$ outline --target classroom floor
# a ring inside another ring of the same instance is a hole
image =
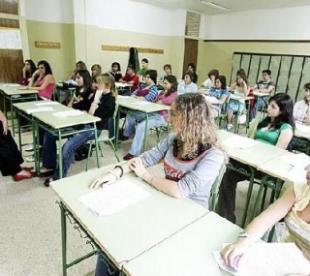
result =
[[[52,276],[61,275],[61,241],[60,214],[56,196],[51,189],[43,186],[43,179],[38,177],[20,182],[14,182],[11,177],[0,177],[0,246],[1,250],[0,259],[0,276],[14,276],[18,275],[29,276],[40,276],[45,275]],[[90,246],[85,244],[83,239],[80,238],[78,231],[74,230],[72,226],[68,225],[68,260],[70,261],[74,258],[91,251]],[[97,258],[92,257],[69,269],[68,276],[93,275]],[[244,201],[246,189],[246,183],[239,185],[237,199],[237,215],[239,219]],[[106,144],[103,147],[104,156],[101,161],[101,165],[115,163],[116,160],[111,149]],[[83,161],[75,162],[70,171],[70,175],[76,174],[85,170],[85,160]],[[131,142],[127,141],[121,144],[118,152],[121,159],[127,151]],[[23,135],[23,142],[32,142],[32,137],[27,133]],[[149,146],[156,144],[155,135],[151,135],[148,141]],[[90,163],[90,168],[95,168],[95,161],[93,157]]]

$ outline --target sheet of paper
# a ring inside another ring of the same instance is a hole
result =
[[[53,107],[41,107],[37,108],[27,109],[27,114],[31,114],[41,112],[53,111],[54,110]]]
[[[310,165],[310,157],[307,155],[303,153],[297,153],[299,154],[294,154],[282,155],[280,158],[281,160],[290,165],[296,168],[304,169],[308,166]]]
[[[83,114],[83,112],[79,110],[69,110],[67,111],[61,111],[53,113],[52,115],[59,118],[64,118],[68,117],[79,116]]]
[[[143,105],[150,105],[154,104],[154,103],[146,101],[140,100],[142,101],[138,101],[134,104],[145,106]]]
[[[57,105],[60,103],[53,101],[41,101],[39,102],[34,105],[39,106],[46,106],[53,105]]]
[[[247,275],[256,276],[280,276],[294,274],[310,275],[310,263],[304,256],[294,243],[266,243],[262,242],[255,244],[251,247],[249,249],[240,260],[238,270],[236,272],[224,265],[221,257],[218,252],[214,252],[215,259],[220,267],[224,270],[231,273],[232,275],[241,276],[249,276]]]
[[[238,136],[237,135],[232,137],[231,137],[222,142],[222,144],[225,148],[230,149],[247,149],[252,147],[257,144],[257,141],[254,140],[246,137]]]
[[[124,179],[116,183],[109,185],[103,185],[103,188],[82,196],[80,200],[86,207],[94,213],[99,216],[105,216],[113,214],[119,212],[127,207],[143,200],[149,197],[150,193],[141,188],[136,184]]]

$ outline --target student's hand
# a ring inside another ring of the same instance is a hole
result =
[[[6,118],[5,118],[2,120],[1,121],[3,128],[3,134],[6,135],[7,135],[8,129],[8,124]]]
[[[223,260],[226,265],[236,270],[238,270],[240,260],[248,248],[248,245],[243,239],[232,244],[226,246],[220,253]]]
[[[143,178],[143,174],[144,176],[147,172],[148,173],[144,165],[143,166],[143,162],[141,158],[136,158],[134,159],[130,162],[129,167],[132,171],[134,171],[137,176],[141,178]]]
[[[38,69],[33,73],[32,77],[37,76],[35,75],[39,75],[39,69]]]
[[[92,181],[90,185],[89,186],[90,189],[95,189],[102,188],[104,184],[105,185],[109,185],[115,182],[117,179],[116,175],[115,175],[110,172],[109,172],[104,175],[99,177]]]
[[[101,90],[97,90],[95,94],[94,101],[93,102],[97,104],[101,103],[100,102],[100,99],[103,93],[103,91]]]
[[[26,77],[26,73],[27,71],[26,64],[22,69],[23,76]]]

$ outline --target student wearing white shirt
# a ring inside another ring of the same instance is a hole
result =
[[[202,83],[202,87],[209,89],[212,87],[215,87],[215,81],[216,79],[219,75],[219,71],[216,69],[212,69],[208,74],[208,79],[206,80]]]
[[[184,76],[184,80],[181,81],[178,86],[178,94],[192,93],[196,93],[198,90],[198,86],[193,81],[193,74],[190,72],[186,72]]]

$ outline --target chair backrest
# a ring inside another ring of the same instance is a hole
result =
[[[109,135],[109,139],[114,139],[116,134],[117,128],[119,126],[116,126],[116,118],[118,111],[118,106],[116,103],[115,108],[115,110],[113,116],[114,117],[109,118],[108,121],[108,127]]]
[[[222,179],[226,170],[226,166],[227,165],[223,164],[216,179],[213,184],[210,192],[209,205],[209,210],[211,211],[215,211],[216,209],[217,204],[218,200],[219,190],[220,184],[221,186]]]

